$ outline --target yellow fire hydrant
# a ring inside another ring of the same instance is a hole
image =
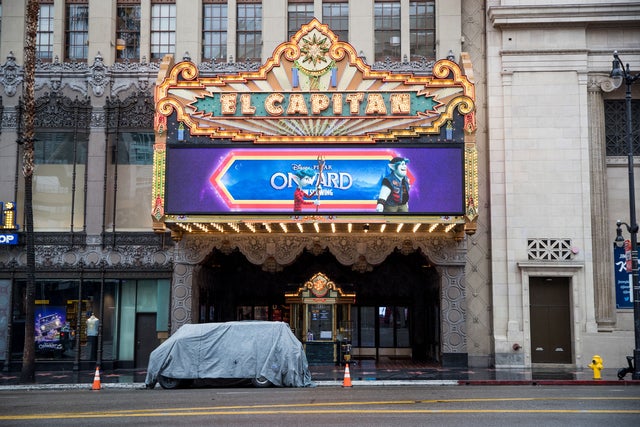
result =
[[[597,380],[601,379],[601,371],[603,368],[603,362],[602,358],[598,355],[594,355],[592,358],[592,362],[587,366],[593,370],[593,379],[597,379]]]

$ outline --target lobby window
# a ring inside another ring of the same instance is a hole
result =
[[[175,54],[176,26],[176,5],[172,3],[153,3],[151,11],[151,60],[160,60],[166,54]]]
[[[225,61],[227,56],[227,37],[228,15],[228,7],[226,3],[213,2],[203,4],[203,59],[208,60],[220,60]]]
[[[129,60],[138,61],[140,57],[140,31],[141,9],[139,1],[131,2],[120,1],[117,6],[117,26],[116,41],[117,59],[122,60],[126,59]]]
[[[432,0],[423,0],[419,1],[410,1],[410,48],[411,60],[422,57],[431,59],[435,59],[435,2]]]
[[[329,25],[333,32],[338,36],[340,41],[348,41],[349,36],[348,9],[348,2],[345,1],[341,2],[336,1],[332,2],[323,2],[323,23]]]
[[[627,126],[625,100],[607,100],[604,105],[605,109],[605,129],[606,151],[606,156],[627,156],[629,151],[628,148],[626,132]],[[640,100],[632,100],[632,136],[633,152],[634,156],[640,156]]]
[[[400,12],[400,2],[394,2],[387,1],[383,2],[376,2],[374,6],[374,13],[375,61],[383,61],[387,59],[396,60],[400,60],[400,23],[401,19]]]
[[[307,23],[314,17],[313,8],[313,3],[311,2],[289,1],[287,14],[288,24],[288,37],[289,39],[299,30],[302,25]]]
[[[53,32],[54,12],[53,1],[47,2],[41,1],[39,7],[38,27],[36,37],[36,58],[46,61],[51,61],[53,53]]]
[[[262,36],[262,3],[244,2],[237,4],[237,44],[236,61],[239,62],[249,60],[261,60]]]
[[[73,3],[68,2],[66,8],[66,56],[68,60],[87,60],[88,54],[88,27],[89,7],[87,2],[82,2],[76,1]]]

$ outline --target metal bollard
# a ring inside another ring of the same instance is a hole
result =
[[[593,379],[597,380],[601,379],[601,371],[603,368],[603,362],[602,358],[598,355],[594,355],[592,358],[592,362],[587,366],[593,370]]]

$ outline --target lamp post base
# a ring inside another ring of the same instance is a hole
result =
[[[632,374],[632,379],[635,380],[640,380],[640,349],[634,349],[634,370]]]

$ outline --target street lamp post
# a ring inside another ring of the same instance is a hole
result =
[[[634,328],[635,344],[633,357],[634,361],[634,370],[632,376],[632,380],[640,380],[640,288],[638,272],[638,244],[637,237],[639,228],[636,217],[634,177],[634,161],[632,116],[631,91],[631,87],[634,82],[640,78],[640,73],[631,75],[628,63],[625,68],[616,50],[613,55],[614,58],[612,70],[610,75],[617,87],[619,87],[623,81],[626,85],[625,108],[626,106],[626,134],[628,153],[629,202],[630,208],[630,213],[629,224],[619,221],[617,223],[617,232],[616,243],[619,244],[621,239],[621,224],[625,226],[630,235],[631,251],[631,268],[634,323]]]

